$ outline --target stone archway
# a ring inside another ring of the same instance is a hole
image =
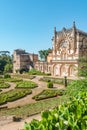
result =
[[[62,64],[60,68],[61,76],[68,76],[68,66],[66,64],[63,64],[63,66]]]
[[[77,75],[77,67],[75,65],[71,65],[69,68],[69,76],[71,76],[72,77]]]
[[[56,64],[55,66],[54,64],[54,70],[53,68],[54,72],[54,76],[60,76],[60,64]]]

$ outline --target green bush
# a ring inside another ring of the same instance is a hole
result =
[[[34,75],[39,75],[44,74],[42,72],[34,69],[31,69],[29,72],[29,74]]]
[[[11,75],[9,74],[4,74],[4,78],[11,78]]]
[[[49,81],[47,84],[48,89],[49,88],[53,88],[53,82]]]
[[[30,75],[49,75],[47,76],[52,75],[48,73],[48,74],[45,73],[35,69],[31,69],[29,72]]]
[[[30,123],[27,123],[27,129],[25,126],[25,130],[87,130],[87,92],[82,92],[77,95],[77,96],[72,98],[68,103],[65,103],[56,108],[52,110],[47,110],[41,113],[42,119],[40,120],[33,119]]]

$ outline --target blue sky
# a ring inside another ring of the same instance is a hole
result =
[[[38,53],[39,50],[51,48],[52,46],[52,42],[51,40],[53,36],[54,27],[58,28],[57,29],[57,30],[61,30],[64,27],[68,28],[72,27],[73,21],[77,22],[76,23],[77,28],[87,32],[87,0],[0,0],[0,51],[3,50],[7,50],[11,52],[12,54],[15,49],[23,49],[31,53]]]

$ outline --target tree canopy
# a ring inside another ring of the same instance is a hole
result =
[[[39,53],[40,59],[43,61],[47,61],[47,57],[49,53],[51,50],[49,47],[47,50],[40,50]]]
[[[12,64],[12,56],[10,56],[10,52],[8,51],[0,51],[0,73],[3,74],[3,72],[12,72],[12,67],[13,69]]]

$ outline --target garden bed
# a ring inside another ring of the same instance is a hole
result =
[[[3,82],[5,81],[0,81],[0,89],[3,89],[11,87],[10,86],[10,84]]]
[[[21,81],[23,82],[18,82],[16,86],[16,88],[21,88],[26,89],[27,88],[32,89],[38,87],[38,86],[35,82],[29,81]]]
[[[4,104],[8,102],[11,102],[24,97],[27,95],[32,93],[32,91],[30,90],[25,90],[21,89],[23,90],[19,89],[21,90],[16,89],[18,90],[15,89],[13,90],[9,90],[11,91],[5,92],[0,94],[0,105]]]
[[[31,97],[37,101],[45,99],[54,97],[58,96],[62,96],[64,94],[64,90],[56,90],[46,89],[48,90],[43,90],[42,92],[37,95],[33,97]]]
[[[64,78],[60,78],[48,77],[44,77],[40,79],[40,81],[49,82],[50,81],[56,84],[62,84],[63,86],[64,82],[65,79]],[[67,79],[68,86],[73,80],[71,79]]]

